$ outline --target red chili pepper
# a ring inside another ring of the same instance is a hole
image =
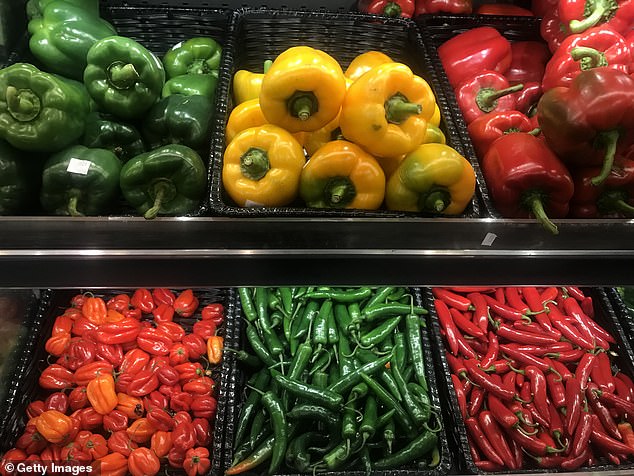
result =
[[[478,367],[478,362],[474,359],[468,359],[464,361],[470,377],[474,383],[497,396],[503,400],[513,400],[515,396],[515,392],[501,385],[496,384],[487,374]]]
[[[483,454],[489,460],[499,465],[504,466],[504,461],[501,456],[497,452],[486,436],[475,418],[471,417],[465,420],[465,425],[469,434],[473,441]]]
[[[199,304],[198,300],[191,289],[186,289],[180,293],[177,297],[174,302],[174,306],[175,312],[179,315],[183,317],[191,317],[195,312]]]
[[[459,357],[455,357],[446,351],[446,357],[451,373],[456,374],[459,378],[463,378],[463,379],[467,377],[467,371],[463,359]]]
[[[592,455],[592,451],[590,445],[587,445],[579,456],[572,458],[568,457],[562,462],[561,466],[563,470],[569,471],[573,471],[581,467],[584,463],[588,462],[588,466],[594,466],[594,464],[590,462]]]
[[[414,0],[358,0],[357,6],[358,11],[369,14],[382,15],[394,18],[402,17],[407,18],[411,18],[414,14],[415,8],[415,4]]]
[[[445,338],[451,354],[457,356],[459,349],[457,335],[459,331],[454,323],[449,309],[446,303],[439,299],[435,299],[434,304],[441,327],[445,330]]]
[[[478,416],[478,422],[481,428],[496,452],[503,460],[510,469],[519,469],[516,465],[514,456],[502,431],[495,419],[491,411],[484,410]]]
[[[467,296],[474,308],[473,319],[474,323],[484,332],[487,332],[488,328],[488,323],[489,315],[488,306],[483,296],[480,292],[470,292]]]
[[[519,351],[529,353],[539,357],[550,353],[563,352],[573,350],[573,345],[569,342],[556,342],[546,346],[529,345],[523,346],[518,346],[514,348]]]
[[[544,360],[534,356],[530,354],[524,353],[520,351],[512,344],[503,344],[499,346],[501,351],[508,357],[513,359],[523,364],[528,365],[533,365],[543,371],[549,371],[551,366]]]
[[[600,352],[596,354],[595,360],[595,364],[591,369],[591,375],[592,381],[598,385],[601,389],[610,393],[614,393],[616,389],[609,356],[606,352]]]
[[[477,416],[481,408],[484,401],[485,396],[485,392],[482,388],[478,387],[474,387],[470,393],[468,411],[469,415]]]
[[[615,384],[617,388],[617,395],[629,401],[634,401],[634,383],[627,375],[622,372],[617,372],[615,375]],[[624,385],[620,385],[619,382],[622,384]]]
[[[172,322],[174,314],[174,309],[171,305],[167,304],[159,304],[152,312],[155,321],[158,323]]]
[[[586,389],[592,366],[594,365],[595,358],[596,358],[595,354],[585,353],[579,362],[575,371],[575,378],[578,380],[580,388],[584,391]]]
[[[566,406],[565,389],[562,379],[553,373],[548,373],[546,376],[547,385],[550,396],[554,405],[558,408],[564,407]]]
[[[591,415],[588,411],[583,411],[578,425],[575,431],[573,440],[570,449],[570,453],[573,457],[578,456],[583,452],[584,448],[588,445],[592,431],[592,420]]]
[[[485,26],[471,29],[457,35],[442,44],[438,49],[439,56],[450,83],[454,88],[464,80],[479,73],[484,70],[491,70],[502,73],[507,71],[511,63],[511,43],[494,28]]]
[[[500,73],[488,70],[484,70],[475,75],[465,78],[456,88],[455,92],[458,105],[462,113],[466,123],[469,124],[479,117],[491,112],[512,111],[516,109],[516,98],[514,94],[523,88],[523,84],[518,84],[511,86],[506,78]]]
[[[574,377],[574,374],[562,363],[551,359],[546,357],[544,358],[545,362],[549,364],[561,377],[563,382],[565,382],[570,379]]]
[[[502,379],[502,384],[508,388],[512,390],[515,390],[517,383],[517,375],[520,375],[515,372],[510,372],[505,373]],[[508,369],[508,364],[507,367]]]
[[[495,298],[487,295],[483,295],[484,298],[491,310],[502,318],[508,320],[514,321],[521,320],[526,320],[527,316],[523,315],[521,312],[514,309],[500,301],[497,297]]]
[[[556,439],[560,446],[565,446],[562,442],[562,438],[564,433],[563,422],[560,414],[558,410],[552,403],[549,407],[549,429],[554,438]]]
[[[569,379],[566,383],[566,400],[567,404],[566,406],[565,425],[567,434],[570,436],[574,435],[575,430],[581,415],[582,393],[581,387],[578,379],[576,377]]]
[[[432,292],[435,298],[444,302],[448,306],[452,307],[464,312],[473,310],[474,308],[468,298],[460,295],[449,290],[442,288],[434,287],[436,288],[432,288]]]
[[[497,330],[498,337],[503,337],[507,340],[521,344],[548,345],[557,342],[557,339],[551,335],[545,333],[537,334],[530,332],[525,332],[509,326],[506,324],[500,324]]]
[[[545,330],[550,333],[553,331],[552,325],[547,315],[544,311],[546,309],[539,293],[535,287],[522,287],[522,293],[526,300],[531,311],[536,312],[535,318],[542,327]]]
[[[606,26],[612,28],[620,33],[624,34],[630,31],[634,28],[634,3],[630,0],[621,0],[617,2],[599,2],[572,0],[560,0],[557,8],[563,23],[571,33],[575,34],[584,32],[596,25]]]
[[[601,402],[613,407],[621,411],[629,414],[634,415],[634,403],[628,401],[617,395],[602,391],[598,387],[592,391],[597,394]]]
[[[519,288],[513,287],[507,287],[503,289],[505,294],[507,304],[513,308],[519,311],[523,314],[527,314],[530,310],[527,304],[523,300],[519,292]]]
[[[573,325],[568,322],[566,318],[554,303],[548,303],[547,306],[550,312],[549,315],[552,323],[562,334],[565,337],[574,344],[586,350],[593,350],[595,346],[593,342],[587,340]]]
[[[507,433],[518,445],[531,454],[535,456],[546,456],[552,454],[560,453],[562,450],[557,449],[548,445],[544,442],[532,436],[526,434],[519,430],[512,430]]]
[[[132,306],[139,309],[144,313],[148,314],[152,312],[156,305],[155,304],[153,299],[152,294],[149,290],[144,288],[134,290],[136,291],[133,294],[130,302]]]
[[[477,326],[470,320],[465,317],[462,312],[455,308],[450,308],[450,313],[452,317],[453,321],[460,331],[473,337],[480,338],[485,337],[485,333]]]
[[[149,370],[143,370],[134,375],[127,388],[127,392],[130,396],[139,397],[144,396],[157,389],[159,385],[158,378],[155,373]]]
[[[506,374],[510,372],[509,364],[511,364],[514,362],[510,362],[504,359],[500,359],[493,362],[490,366],[486,367],[480,366],[482,370],[488,373],[493,373],[499,375]]]
[[[152,355],[167,356],[172,345],[172,340],[168,337],[153,328],[146,328],[139,332],[136,340],[139,347],[145,351]]]
[[[481,361],[481,367],[485,368],[485,369],[492,365],[494,361],[498,358],[499,345],[497,337],[494,332],[488,332],[488,348],[487,352],[484,356]]]
[[[532,365],[525,368],[525,373],[530,382],[531,393],[532,393],[535,406],[541,417],[548,422],[550,415],[547,393],[547,387],[546,378],[540,369]]]
[[[592,414],[591,417],[592,421],[591,430],[591,442],[607,451],[617,454],[630,455],[634,455],[634,449],[611,437],[605,432],[597,415]]]
[[[223,305],[220,303],[214,303],[206,305],[202,310],[201,313],[201,320],[211,320],[216,326],[220,326],[224,320],[224,314],[225,310]]]
[[[513,412],[497,397],[490,393],[487,396],[487,402],[489,410],[491,411],[493,416],[496,420],[504,429],[509,430],[516,428],[520,426],[520,421],[517,415]]]
[[[588,386],[585,393],[589,404],[594,413],[599,419],[605,431],[613,437],[617,439],[621,440],[622,436],[619,431],[618,427],[611,415],[610,410],[603,405],[599,399],[598,392],[597,394],[598,387],[595,383],[591,382]]]
[[[559,352],[550,352],[545,355],[560,362],[578,362],[586,353],[586,351],[579,349],[572,350]]]
[[[455,374],[451,374],[451,376],[459,407],[463,420],[467,418],[467,407],[466,396],[461,382],[459,378]]]
[[[572,318],[576,326],[579,330],[584,339],[594,344],[596,344],[594,335],[588,324],[590,318],[583,313],[577,301],[574,298],[570,297],[564,299],[564,309],[568,315]]]

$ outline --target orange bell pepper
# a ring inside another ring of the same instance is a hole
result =
[[[103,415],[107,415],[118,406],[118,398],[115,389],[115,385],[113,377],[109,374],[101,375],[90,381],[87,386],[87,397],[90,403],[97,413]]]

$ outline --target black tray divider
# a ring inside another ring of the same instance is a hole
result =
[[[344,68],[359,53],[373,49],[383,51],[394,59],[408,64],[415,72],[426,79],[434,91],[442,117],[441,128],[445,131],[448,143],[466,157],[459,131],[453,121],[453,115],[448,108],[444,90],[423,45],[423,40],[414,22],[406,19],[392,19],[384,17],[351,13],[346,14],[317,11],[273,10],[264,8],[254,9],[245,8],[236,10],[236,16],[232,19],[227,47],[228,51],[221,66],[217,94],[218,98],[212,143],[212,179],[210,203],[212,215],[239,217],[334,217],[371,218],[436,216],[438,215],[381,210],[355,210],[311,209],[298,202],[286,207],[245,208],[236,206],[224,192],[221,180],[227,118],[233,106],[231,87],[233,75],[239,69],[261,71],[264,60],[272,59],[289,47],[302,44],[322,49],[335,57]],[[482,216],[477,192],[469,205],[460,217],[471,218]]]
[[[494,473],[483,471],[476,467],[470,452],[465,423],[460,413],[445,353],[445,346],[441,336],[437,313],[433,304],[434,298],[430,288],[423,288],[423,304],[430,312],[429,317],[433,321],[431,327],[434,350],[436,354],[436,369],[441,388],[440,392],[449,406],[445,406],[447,423],[453,430],[449,436],[454,443],[454,456],[458,462],[461,473],[470,474],[529,474],[566,473],[563,469],[546,469],[531,467],[514,470],[505,470]],[[615,338],[617,344],[611,346],[611,351],[616,351],[615,360],[620,370],[630,376],[634,376],[634,351],[625,331],[621,324],[604,288],[583,288],[584,295],[592,297],[596,313],[595,320],[600,325]],[[634,461],[619,465],[607,464],[603,458],[599,460],[604,464],[590,467],[583,467],[575,471],[598,473],[605,471],[619,470],[628,472],[634,469]]]
[[[228,412],[226,417],[227,421],[224,442],[224,464],[223,471],[231,466],[233,455],[233,445],[234,431],[245,396],[245,384],[249,376],[237,364],[234,358],[226,362],[233,367],[233,372],[229,378],[230,386],[227,393],[229,397],[227,406]],[[449,443],[447,437],[449,431],[443,420],[443,428],[438,434],[439,439],[438,443],[441,456],[440,464],[434,468],[427,470],[416,469],[415,466],[403,468],[398,468],[382,471],[374,471],[370,474],[377,476],[442,476],[453,473],[455,459],[449,449]],[[438,391],[437,379],[434,368],[434,352],[430,343],[429,333],[423,327],[422,339],[426,369],[426,376],[429,389],[430,400],[434,408],[439,409],[444,407]],[[236,348],[241,350],[248,346],[246,337],[244,333],[244,318],[239,300],[236,301],[235,326],[232,330],[236,332],[238,344]],[[368,476],[364,471],[341,471],[322,473],[331,476]],[[420,292],[416,289],[411,289],[415,305],[424,305]],[[296,473],[278,473],[287,476],[301,476]],[[430,322],[429,317],[426,322],[426,328],[429,329]]]

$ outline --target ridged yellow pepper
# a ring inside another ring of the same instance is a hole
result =
[[[421,145],[408,155],[402,162],[388,181],[386,191],[386,206],[391,210],[437,213],[448,215],[453,215],[462,213],[472,198],[475,191],[475,174],[471,164],[454,149],[444,144],[431,143]]]
[[[440,110],[436,102],[434,105],[434,112],[429,122],[433,125],[437,127],[440,125],[441,117]]]
[[[339,111],[346,92],[346,81],[340,66],[337,61],[325,52],[305,46],[288,48],[276,58],[268,72],[264,76],[259,98],[262,111],[270,123],[280,126],[290,132],[314,131],[323,127],[335,118]]]
[[[430,123],[428,123],[426,134],[423,143],[435,143],[446,144],[446,139],[444,134],[440,128]]]
[[[325,126],[315,132],[306,133],[306,139],[304,143],[304,147],[308,155],[311,156],[320,148],[327,143],[341,138],[341,132],[339,128],[339,114],[334,119]]]
[[[375,67],[385,63],[394,62],[391,58],[383,53],[378,51],[367,51],[354,58],[345,71],[345,76],[353,81],[357,79],[366,72]]]
[[[288,132],[276,126],[268,124],[258,127],[250,128],[241,132],[230,142],[225,151],[223,161],[222,179],[224,188],[233,201],[240,206],[280,206],[287,205],[297,197],[300,177],[305,161],[303,149],[297,140]]]
[[[233,95],[235,104],[237,105],[249,100],[258,98],[261,88],[264,73],[257,73],[245,70],[239,70],[234,74],[233,81]],[[264,72],[266,73],[273,61],[268,60],[264,62]]]
[[[300,187],[300,195],[309,207],[324,208],[342,208],[375,209],[379,208],[383,202],[385,191],[385,175],[377,161],[370,155],[358,146],[350,142],[342,140],[338,140],[327,143],[314,153],[307,162],[301,174]]]
[[[376,67],[364,74],[350,86],[344,100],[340,116],[340,127],[345,138],[360,145],[372,155],[383,157],[392,157],[405,154],[413,150],[422,143],[426,134],[427,125],[434,112],[435,98],[432,90],[426,81],[413,73],[409,67],[400,63],[386,63]]]

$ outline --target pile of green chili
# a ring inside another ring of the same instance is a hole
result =
[[[234,430],[234,460],[226,475],[255,470],[271,474],[283,470],[302,472],[346,470],[384,470],[406,466],[421,469],[432,468],[440,463],[437,432],[442,428],[438,409],[433,408],[429,397],[421,335],[426,309],[413,305],[413,298],[406,288],[395,287],[342,289],[326,287],[292,288],[239,288],[248,344],[244,350],[235,350],[238,362],[249,377],[245,397]]]

